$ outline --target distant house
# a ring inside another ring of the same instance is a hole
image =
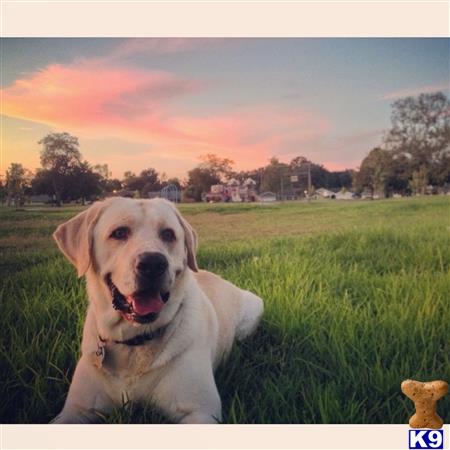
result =
[[[276,194],[272,192],[266,192],[259,195],[259,201],[262,202],[272,202],[276,201]]]
[[[356,195],[352,192],[346,190],[342,190],[335,194],[335,198],[338,200],[352,200],[356,198]]]
[[[256,188],[256,183],[252,178],[247,178],[242,184],[236,179],[232,178],[224,184],[220,184],[211,186],[210,192],[205,195],[205,201],[210,202],[255,202],[257,197]]]
[[[361,194],[361,199],[368,199],[372,200],[373,198],[373,192],[368,189],[364,189],[362,193]]]
[[[239,190],[239,194],[243,201],[249,202],[253,202],[256,201],[257,196],[256,189],[256,181],[255,181],[251,178],[247,178],[243,183]]]
[[[209,203],[222,202],[229,202],[230,200],[230,195],[228,190],[227,187],[222,184],[217,184],[219,185],[212,185],[210,189],[210,192],[205,195],[203,200]]]
[[[225,184],[227,184],[227,188],[230,198],[231,202],[241,202],[242,200],[241,196],[239,195],[240,185],[239,181],[236,179],[232,178]]]
[[[336,193],[332,191],[324,188],[320,188],[315,191],[316,195],[317,195],[323,198],[335,198]]]

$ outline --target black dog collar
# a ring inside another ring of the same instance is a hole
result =
[[[108,342],[130,346],[139,346],[144,344],[149,341],[163,336],[169,324],[167,324],[154,331],[143,333],[126,340],[121,341],[117,340],[110,340],[104,339],[98,334],[97,348],[94,354],[94,364],[99,368],[101,368],[106,354],[106,345]],[[177,317],[184,303],[181,303],[178,310],[175,314],[174,318]],[[174,319],[170,322],[172,323]]]
[[[145,344],[148,341],[161,337],[164,333],[167,327],[167,325],[154,331],[141,334],[137,335],[132,338],[121,341],[117,340],[110,341],[117,344],[121,344],[131,346],[137,346]],[[107,343],[107,339],[103,339],[100,335],[98,337],[100,342],[98,347],[103,346]]]
[[[98,334],[97,348],[94,354],[94,365],[100,369],[102,367],[106,354],[106,346],[108,342],[116,344],[120,344],[128,346],[139,346],[144,344],[149,341],[163,336],[164,332],[166,331],[167,325],[166,325],[154,331],[141,334],[129,339],[121,341],[115,340],[110,340],[104,339]]]

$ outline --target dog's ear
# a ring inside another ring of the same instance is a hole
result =
[[[79,277],[83,276],[89,268],[92,262],[93,232],[94,227],[106,202],[95,202],[91,207],[59,226],[53,234],[53,236],[59,248],[71,263],[76,267]]]
[[[199,268],[198,267],[196,258],[197,248],[197,244],[198,240],[197,238],[197,234],[190,224],[184,219],[178,209],[171,202],[167,201],[174,211],[180,223],[183,228],[185,236],[185,245],[187,252],[187,263],[190,269],[195,272],[198,272]]]
[[[198,267],[196,258],[197,248],[198,243],[197,234],[190,224],[183,218],[178,211],[178,216],[181,224],[184,230],[185,236],[185,244],[187,251],[187,261],[188,265],[193,272],[198,272]]]

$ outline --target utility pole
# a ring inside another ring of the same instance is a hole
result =
[[[311,193],[311,163],[308,163],[308,197]]]

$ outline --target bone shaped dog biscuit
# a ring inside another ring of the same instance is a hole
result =
[[[436,404],[439,399],[448,393],[448,383],[444,381],[421,382],[413,380],[404,380],[401,385],[401,389],[404,394],[414,402],[416,410],[415,414],[409,419],[409,425],[413,428],[426,428],[437,429],[441,428],[443,424],[443,420],[436,412]]]

